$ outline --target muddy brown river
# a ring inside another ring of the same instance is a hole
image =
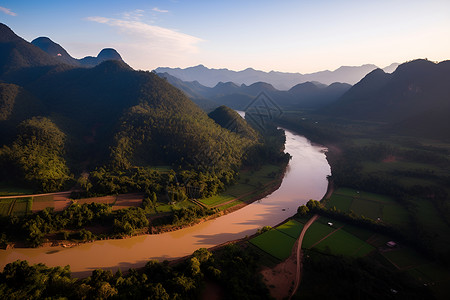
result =
[[[82,277],[90,275],[91,271],[98,268],[115,270],[119,269],[124,270],[133,267],[142,267],[149,259],[170,260],[185,256],[202,247],[208,248],[255,233],[257,229],[267,225],[273,226],[292,216],[296,211],[297,207],[305,203],[310,199],[320,200],[327,191],[327,175],[330,175],[330,168],[325,156],[326,148],[320,146],[312,145],[305,137],[294,134],[286,129],[286,151],[290,153],[292,157],[280,188],[268,196],[237,211],[221,217],[181,230],[155,235],[146,235],[118,240],[96,241],[71,248],[55,247],[45,247],[34,249],[18,249],[0,250],[0,270],[8,263],[19,259],[28,260],[30,264],[43,263],[49,266],[61,266],[70,265],[74,277]]]

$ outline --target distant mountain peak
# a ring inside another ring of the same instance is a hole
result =
[[[272,85],[277,89],[282,90],[287,90],[300,83],[309,82],[318,82],[328,85],[337,82],[350,84],[354,84],[361,80],[368,73],[377,68],[377,66],[372,64],[365,64],[360,66],[342,66],[333,71],[327,70],[306,74],[274,71],[266,72],[249,68],[240,71],[236,71],[225,69],[218,69],[210,68],[200,65],[183,69],[177,68],[158,68],[154,71],[158,73],[162,73],[166,72],[184,81],[192,81],[196,80],[203,85],[210,87],[215,87],[219,81],[225,82],[231,81],[239,85],[244,84],[248,86],[256,82],[266,82]],[[389,73],[395,69],[396,65],[391,65],[389,71]]]
[[[111,48],[105,48],[101,50],[97,57],[99,59],[103,61],[106,60],[122,60],[122,58],[118,52],[115,49]]]
[[[38,47],[45,52],[53,56],[61,56],[65,55],[66,56],[70,56],[63,47],[51,40],[50,38],[46,37],[39,37],[35,39],[30,43]]]

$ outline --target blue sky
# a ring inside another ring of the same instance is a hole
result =
[[[117,49],[127,63],[137,69],[151,70],[160,66],[185,67],[203,64],[208,67],[240,70],[249,67],[266,71],[272,70],[307,73],[328,69],[333,70],[342,65],[358,65],[370,63],[383,67],[393,62],[401,62],[418,58],[426,58],[437,61],[450,59],[450,1],[379,0],[363,1],[328,0],[292,1],[192,1],[172,0],[150,1],[135,0],[45,1],[0,0],[0,20],[29,42],[39,36],[47,36],[64,47],[73,56],[79,58],[88,55],[97,55],[102,48],[111,47]]]

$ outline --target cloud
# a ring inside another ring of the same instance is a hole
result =
[[[136,10],[128,12],[126,12],[122,14],[125,19],[129,20],[133,20],[137,21],[141,19],[144,15],[145,10],[137,9]]]
[[[0,6],[0,11],[11,16],[16,16],[18,15],[10,10],[10,9],[3,7]]]
[[[117,29],[118,33],[122,35],[121,42],[117,41],[113,46],[118,47],[119,52],[124,51],[125,60],[132,65],[145,69],[144,62],[147,67],[150,63],[154,64],[157,60],[161,62],[165,61],[170,62],[174,62],[186,59],[186,58],[199,52],[197,44],[203,40],[197,37],[174,30],[154,25],[150,25],[138,20],[128,19],[107,18],[98,16],[87,17],[86,20],[110,26]]]
[[[139,21],[125,20],[95,16],[96,17],[88,17],[87,20],[103,24],[106,24],[113,27],[117,27],[121,33],[132,36],[141,40],[157,44],[161,46],[167,45],[174,46],[180,50],[186,50],[195,51],[197,47],[194,45],[203,40],[202,39],[186,34],[170,29],[164,28],[159,26],[151,25]]]
[[[155,7],[151,10],[153,11],[163,13],[167,13],[170,11],[166,10],[157,8],[159,7]]]

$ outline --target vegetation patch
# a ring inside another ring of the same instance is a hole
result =
[[[374,233],[371,231],[363,228],[348,224],[345,224],[343,228],[345,231],[364,241],[366,241],[373,236],[374,236]]]
[[[338,230],[315,246],[314,248],[322,252],[329,253],[337,255],[356,256],[364,256],[376,249],[368,244],[342,229]]]
[[[28,208],[28,202],[31,201],[31,197],[26,197],[28,198],[17,198],[16,200],[11,214],[17,216],[22,216],[27,214]]]
[[[314,222],[308,229],[305,234],[302,245],[302,248],[309,249],[320,240],[336,229],[318,222]]]
[[[13,199],[0,199],[0,215],[3,216],[8,216],[10,211],[10,208],[13,203]]]
[[[250,244],[251,243],[264,251],[277,258],[281,260],[284,260],[290,256],[293,246],[296,240],[295,239],[280,231],[272,229],[250,240]]]
[[[402,248],[397,250],[387,251],[381,254],[393,263],[400,269],[404,269],[410,267],[415,267],[419,265],[424,264],[428,262],[425,258],[415,251],[409,248]]]
[[[221,195],[216,195],[208,198],[200,199],[198,200],[202,203],[208,206],[216,206],[231,200],[235,198],[236,197],[226,194],[219,194]]]
[[[353,200],[351,197],[342,195],[335,193],[334,192],[328,201],[327,201],[326,205],[329,209],[334,207],[338,210],[342,211],[347,212],[349,211],[352,204]]]
[[[297,239],[299,236],[304,226],[305,225],[301,223],[294,220],[289,220],[289,221],[277,227],[276,226],[276,230],[280,231],[290,236],[295,239]]]

